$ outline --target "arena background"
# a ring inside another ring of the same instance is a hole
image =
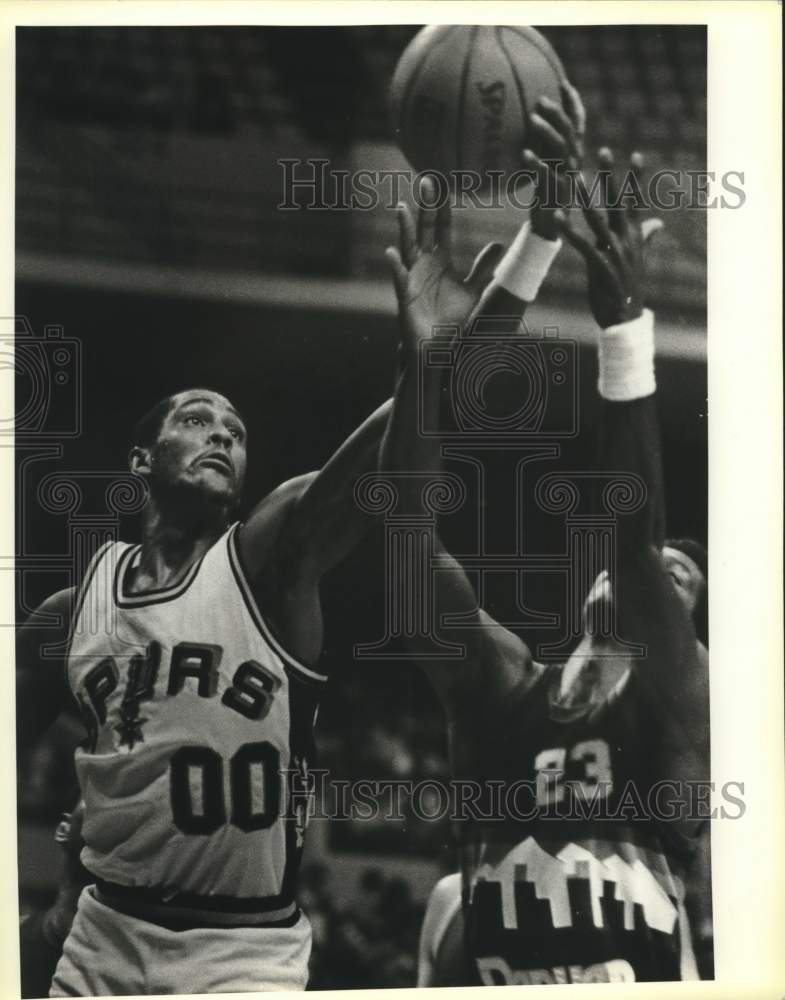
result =
[[[405,167],[390,138],[385,94],[397,57],[418,26],[334,28],[21,28],[17,30],[16,293],[17,335],[29,338],[52,405],[17,436],[17,600],[20,619],[48,593],[71,582],[80,527],[106,514],[94,505],[95,474],[122,471],[135,417],[164,394],[192,384],[206,384],[227,393],[245,416],[250,432],[247,504],[290,475],[315,468],[392,389],[397,335],[394,304],[382,252],[395,238],[394,212],[382,206],[370,211],[282,211],[282,159],[327,158],[334,170]],[[419,913],[437,876],[458,866],[448,825],[411,820],[401,823],[310,825],[302,901],[316,927],[312,987],[405,986],[413,983]],[[325,657],[333,675],[317,727],[320,762],[336,778],[425,778],[445,775],[444,721],[425,681],[404,662],[354,662],[353,644],[378,638],[382,627],[381,534],[374,531],[325,585],[328,629]],[[706,35],[702,27],[544,28],[587,106],[589,153],[605,142],[623,154],[641,148],[651,168],[706,169]],[[650,297],[660,328],[660,402],[670,532],[707,537],[706,212],[695,209],[666,214],[666,229],[652,246]],[[52,896],[57,863],[52,827],[74,798],[69,754],[61,752],[75,731],[66,721],[18,770],[20,897],[23,910]],[[527,324],[556,326],[580,345],[580,384],[588,400],[596,374],[582,263],[567,247],[560,255]],[[457,257],[464,264],[488,238],[509,240],[522,220],[520,212],[470,209],[456,213]],[[41,483],[55,472],[80,481],[85,496],[80,509],[41,502]],[[563,589],[550,573],[525,595],[538,610],[562,612]],[[582,436],[563,448],[564,468],[581,461],[593,424],[591,405],[582,412]],[[707,899],[694,899],[707,972],[710,966],[710,915]],[[37,392],[32,372],[17,364],[17,411]],[[461,552],[468,547],[466,520],[457,515],[444,529],[449,544]],[[492,613],[511,618],[510,587],[486,595]],[[557,530],[535,524],[538,552],[560,546]],[[132,539],[137,525],[132,516],[120,518],[121,535]],[[70,352],[64,366],[54,357],[58,338]],[[553,636],[533,628],[526,635],[535,644]]]

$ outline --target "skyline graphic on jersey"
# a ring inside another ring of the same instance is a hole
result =
[[[641,855],[627,860],[620,856],[619,849],[627,853],[634,845],[617,845],[602,859],[588,847],[570,842],[554,855],[544,849],[531,836],[510,850],[498,864],[482,863],[478,869],[475,889],[482,883],[497,883],[501,896],[501,912],[503,927],[509,931],[520,928],[520,918],[516,901],[516,885],[521,882],[531,883],[538,900],[548,900],[553,928],[573,927],[573,916],[569,890],[569,880],[581,879],[588,885],[592,920],[595,927],[605,927],[602,905],[605,896],[604,883],[614,884],[614,898],[623,904],[623,923],[625,931],[635,928],[635,905],[639,906],[648,927],[666,934],[672,934],[679,914],[674,900],[681,898],[674,876],[662,871],[658,877]],[[670,892],[661,883],[662,879],[670,882]]]

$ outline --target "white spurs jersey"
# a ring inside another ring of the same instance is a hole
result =
[[[100,883],[151,891],[151,896],[202,912],[212,921],[235,923],[274,923],[296,914],[295,886],[307,816],[307,762],[312,758],[313,728],[324,675],[297,662],[278,645],[257,609],[238,553],[238,524],[221,537],[176,586],[144,593],[128,593],[127,580],[141,547],[109,542],[93,558],[76,605],[66,669],[89,730],[88,742],[76,752],[76,765],[85,805],[83,862]]]

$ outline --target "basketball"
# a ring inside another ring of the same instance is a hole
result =
[[[560,60],[547,40],[532,27],[449,25],[424,27],[403,51],[391,83],[391,109],[395,140],[408,161],[418,171],[437,171],[446,175],[457,171],[475,171],[487,179],[487,171],[501,171],[508,174],[521,168],[521,152],[527,141],[529,116],[541,95],[561,103],[560,82],[566,78]]]

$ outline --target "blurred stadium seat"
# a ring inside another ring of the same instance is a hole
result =
[[[406,166],[391,142],[385,95],[397,59],[416,26],[329,28],[20,28],[17,53],[18,92],[17,229],[18,251],[110,260],[380,279],[385,273],[381,250],[393,237],[395,222],[389,207],[369,212],[280,212],[283,175],[277,159],[326,156],[335,169],[368,167],[368,156],[387,169]],[[706,51],[704,28],[562,27],[545,29],[586,103],[590,144],[612,144],[622,155],[640,147],[650,168],[700,168],[705,165]],[[699,315],[706,307],[705,212],[671,212],[666,253],[657,253],[653,269],[652,303]],[[468,259],[487,238],[510,238],[519,220],[509,212],[481,217],[463,227],[461,259]],[[580,270],[571,254],[562,255],[553,273],[552,287],[568,294],[581,288]]]

